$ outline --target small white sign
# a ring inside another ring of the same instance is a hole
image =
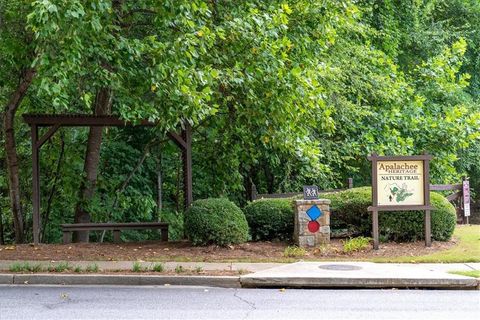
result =
[[[468,180],[464,180],[463,183],[463,197],[464,215],[465,217],[469,217],[470,215],[470,193],[469,182]]]

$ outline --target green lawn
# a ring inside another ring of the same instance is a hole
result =
[[[480,270],[472,270],[468,271],[449,271],[449,273],[454,274],[462,275],[471,277],[480,278]]]
[[[437,252],[427,255],[414,257],[410,256],[404,256],[392,258],[385,258],[371,259],[375,262],[403,262],[407,263],[411,262],[418,263],[448,263],[471,262],[480,262],[480,225],[472,225],[468,226],[457,226],[453,235],[459,240],[455,246],[449,249]]]

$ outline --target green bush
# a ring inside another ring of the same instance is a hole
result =
[[[367,208],[372,205],[371,192],[370,187],[361,187],[339,192],[326,194],[322,194],[321,197],[331,200],[330,209],[331,210],[330,225],[332,230],[346,229],[351,236],[361,236],[359,235],[371,236],[371,225]]]
[[[294,217],[292,203],[292,199],[262,199],[250,203],[243,209],[249,226],[251,235],[253,240],[289,240],[293,237]]]
[[[321,196],[331,200],[331,226],[333,229],[338,228],[348,228],[358,234],[366,236],[371,236],[371,214],[367,211],[367,207],[371,205],[371,187],[353,188],[352,189],[337,193],[325,194]],[[389,240],[396,241],[414,241],[424,238],[424,211],[398,211],[393,212],[379,212],[379,226],[380,238],[385,241]],[[453,233],[456,222],[456,215],[454,207],[450,204],[446,198],[439,194],[432,192],[430,196],[431,200],[431,204],[434,208],[431,213],[432,239],[440,241],[444,241],[449,240]]]
[[[173,210],[163,209],[160,215],[161,221],[169,224],[168,234],[169,233],[168,239],[171,241],[178,241],[183,239],[184,229],[184,220],[183,213],[174,211]]]
[[[226,245],[246,242],[248,239],[248,225],[244,213],[232,202],[227,199],[221,198],[210,198],[195,201],[187,211],[185,215],[185,231],[187,236],[194,245],[202,245],[215,244],[224,246]]]

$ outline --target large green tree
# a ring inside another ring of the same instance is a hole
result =
[[[462,174],[478,175],[479,116],[479,3],[474,0],[415,1],[255,0],[233,1],[171,0],[86,0],[0,1],[0,64],[0,101],[2,105],[4,153],[0,153],[1,163],[9,171],[0,178],[0,191],[9,190],[9,201],[2,195],[0,204],[7,227],[6,238],[11,239],[10,221],[14,224],[17,242],[22,240],[29,222],[29,153],[27,128],[15,119],[23,112],[78,112],[94,114],[111,113],[130,121],[148,118],[159,123],[155,130],[110,130],[68,131],[54,137],[43,153],[42,167],[46,167],[42,192],[48,195],[45,215],[56,225],[62,221],[110,220],[130,220],[153,219],[160,174],[166,208],[177,208],[182,201],[178,151],[166,142],[165,133],[189,124],[194,127],[194,190],[196,198],[224,194],[241,203],[245,202],[254,183],[261,192],[296,191],[305,183],[315,183],[325,188],[340,186],[347,177],[354,176],[356,184],[369,184],[369,164],[365,156],[374,151],[384,154],[414,154],[428,151],[435,156],[432,166],[433,182],[457,182]],[[55,241],[60,234],[52,226],[45,238]]]

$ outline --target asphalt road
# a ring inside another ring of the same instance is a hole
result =
[[[230,289],[199,287],[126,287],[104,286],[6,286],[0,286],[0,319],[169,319],[290,319],[423,319],[458,319],[462,320],[475,319],[480,315],[480,291],[391,290],[309,290],[289,289],[285,290],[273,289]]]

